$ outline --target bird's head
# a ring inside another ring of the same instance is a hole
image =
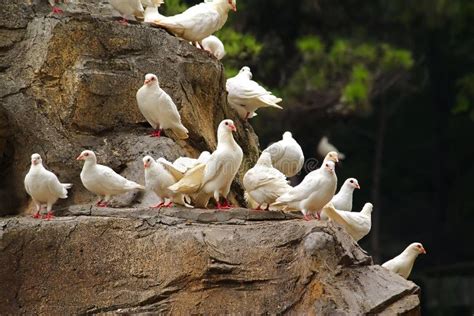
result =
[[[242,74],[245,75],[245,76],[249,78],[247,79],[252,79],[253,75],[250,68],[251,67],[246,66],[242,67],[238,74]]]
[[[152,164],[154,160],[151,156],[145,156],[143,159],[144,169],[145,169],[149,168]]]
[[[36,153],[31,156],[31,164],[34,166],[42,164],[42,159],[40,155]]]
[[[329,173],[332,174],[335,172],[335,163],[333,161],[327,160],[329,161],[324,162],[324,170]]]
[[[268,152],[263,151],[257,162],[258,165],[272,167],[272,165],[271,154]]]
[[[288,131],[286,131],[283,135],[283,139],[292,139],[292,133]]]
[[[407,247],[407,249],[410,253],[418,255],[421,254],[425,254],[427,253],[425,249],[421,243],[416,242],[411,244]]]
[[[237,130],[233,121],[229,119],[226,119],[220,123],[219,128],[221,130],[230,131],[232,134],[232,132],[236,132]]]
[[[324,160],[324,162],[329,161],[331,161],[335,163],[339,162],[338,155],[338,153],[334,151],[330,152],[329,152],[326,156]]]
[[[94,161],[96,160],[96,156],[94,152],[90,150],[85,150],[75,159],[77,160],[90,161]]]
[[[345,184],[350,187],[356,189],[360,189],[360,186],[357,179],[353,178],[350,178],[346,180]]]
[[[230,7],[235,13],[237,10],[236,0],[227,0]]]
[[[157,76],[153,74],[148,74],[145,76],[144,85],[150,86],[155,84],[158,85],[159,83]]]

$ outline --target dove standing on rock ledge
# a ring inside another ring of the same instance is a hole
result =
[[[58,199],[66,199],[68,194],[67,188],[68,189],[72,188],[72,184],[66,184],[60,183],[56,175],[53,173],[45,169],[42,163],[42,157],[38,154],[33,154],[31,157],[31,167],[24,180],[25,189],[32,199],[36,207],[36,212],[33,217],[36,218],[40,218],[41,206],[42,204],[46,204],[47,208],[47,214],[44,218],[49,219],[53,218],[52,207]]]
[[[271,145],[264,150],[264,152],[268,152],[271,156],[273,166],[280,171],[286,175],[284,176],[290,177],[294,176],[301,171],[304,164],[304,156],[303,151],[301,147],[292,136],[292,133],[287,131],[283,135],[283,139]]]
[[[354,178],[350,178],[345,181],[340,190],[333,198],[331,202],[336,210],[343,211],[352,212],[353,196],[354,189],[360,189],[358,181]],[[321,213],[321,219],[326,220],[329,219],[324,210]]]
[[[398,274],[404,278],[407,279],[411,273],[414,263],[419,254],[426,254],[426,251],[421,243],[416,242],[409,245],[401,254],[394,258],[382,264],[382,268],[383,267],[393,272]]]
[[[233,132],[237,132],[233,121],[226,119],[219,124],[217,135],[218,142],[216,150],[212,153],[206,164],[201,164],[192,169],[177,183],[169,188],[174,191],[185,194],[194,194],[194,205],[200,207],[207,207],[210,198],[214,197],[218,209],[227,209],[231,207],[228,202],[227,197],[230,191],[230,187],[240,167],[243,157],[243,152],[241,148],[234,139]],[[224,199],[224,204],[219,203],[221,195]]]
[[[185,198],[183,194],[176,194],[168,188],[182,178],[183,174],[169,172],[161,163],[156,161],[150,156],[145,156],[143,160],[145,172],[145,178],[146,188],[154,192],[160,200],[159,204],[153,208],[170,207],[175,203],[189,207],[191,207],[185,202]]]
[[[291,189],[285,194],[278,198],[272,206],[279,207],[283,207],[284,210],[300,210],[303,214],[305,220],[310,220],[309,213],[316,212],[317,217],[320,218],[319,213],[328,202],[330,202],[336,191],[337,185],[337,177],[335,173],[335,162],[337,162],[337,153],[329,153],[333,155],[327,157],[320,168],[309,173],[298,186]]]
[[[287,192],[292,188],[289,184],[284,174],[272,167],[271,157],[268,152],[263,152],[254,167],[247,171],[243,179],[243,184],[245,189],[248,194],[258,205],[257,210],[261,210],[261,205],[266,204],[267,206],[265,210],[269,210],[270,205],[275,202],[276,199]]]
[[[99,196],[99,199],[96,206],[103,207],[107,207],[112,196],[121,194],[138,189],[143,191],[145,187],[132,181],[130,181],[118,174],[110,168],[103,165],[97,164],[97,159],[95,153],[89,150],[85,150],[79,155],[76,160],[81,160],[85,161],[80,175],[81,180],[85,188],[91,192]]]
[[[236,0],[215,0],[211,2],[204,2],[196,5],[188,9],[182,13],[174,16],[166,17],[162,16],[154,21],[155,24],[164,28],[181,38],[194,43],[198,42],[202,48],[202,40],[207,37],[220,30],[227,20],[229,10],[237,11]]]
[[[331,202],[325,206],[323,210],[326,215],[333,221],[344,227],[348,234],[352,236],[354,240],[358,241],[364,237],[370,232],[371,226],[371,214],[373,210],[373,205],[370,203],[366,203],[363,208],[361,212],[356,212],[340,211],[335,209]]]
[[[115,10],[117,10],[121,15],[123,19],[119,23],[127,24],[129,18],[134,17],[138,19],[143,20],[144,16],[144,9],[140,0],[110,0],[109,2]]]
[[[161,137],[161,129],[169,129],[180,139],[188,139],[188,130],[183,125],[181,121],[181,117],[174,102],[168,94],[160,88],[157,76],[153,74],[146,74],[144,84],[138,91],[136,96],[139,109],[145,118],[155,130],[151,136],[154,137]]]
[[[202,40],[202,48],[207,51],[211,53],[213,55],[219,60],[221,60],[226,55],[225,48],[221,40],[217,37],[213,35],[212,35]]]
[[[255,110],[264,107],[271,107],[281,109],[283,108],[277,104],[283,100],[275,96],[257,83],[256,81],[251,80],[253,76],[249,67],[244,66],[235,77],[227,79],[226,88],[228,92],[228,102],[238,113],[241,118],[246,120],[247,119],[256,116]]]
[[[145,7],[144,16],[144,22],[150,23],[158,19],[163,16],[159,13],[158,9],[164,2],[164,0],[141,0],[142,5]]]

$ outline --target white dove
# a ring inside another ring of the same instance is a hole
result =
[[[275,96],[257,83],[252,80],[252,74],[249,67],[244,66],[235,77],[229,78],[226,83],[226,87],[228,94],[228,102],[238,113],[242,119],[247,119],[256,116],[255,110],[264,107],[271,107],[281,109],[283,108],[277,104],[283,100]]]
[[[270,153],[263,152],[259,158],[255,166],[247,171],[243,179],[243,186],[248,194],[258,205],[257,210],[261,210],[261,205],[266,204],[267,206],[265,210],[269,210],[270,205],[275,202],[276,199],[290,190],[291,188],[284,174],[272,166]]]
[[[213,55],[219,60],[221,60],[226,54],[224,45],[221,40],[217,37],[213,35],[207,37],[202,40],[202,48],[207,51],[208,51]]]
[[[171,207],[174,203],[190,207],[192,207],[186,203],[184,194],[177,194],[169,189],[170,186],[174,184],[182,178],[183,174],[169,171],[165,167],[160,161],[156,161],[150,156],[145,156],[143,160],[145,172],[145,178],[146,188],[154,192],[160,200],[159,204],[152,207],[156,208],[167,207]]]
[[[180,157],[174,161],[172,165],[177,169],[184,173],[200,164],[206,164],[211,155],[209,151],[203,151],[197,159],[186,157]]]
[[[288,177],[294,176],[301,171],[304,163],[304,156],[303,151],[301,147],[292,136],[292,133],[287,131],[283,135],[283,139],[267,147],[264,151],[270,153],[272,160],[272,165],[277,169],[283,173]]]
[[[390,260],[381,265],[383,267],[393,272],[398,274],[407,280],[412,270],[415,261],[419,254],[426,254],[426,251],[421,243],[416,242],[409,245],[401,254]]]
[[[328,217],[333,221],[344,227],[348,234],[352,236],[354,240],[358,241],[368,234],[371,228],[371,214],[374,206],[370,203],[366,203],[363,208],[361,212],[355,212],[339,211],[335,209],[331,202],[329,204],[325,206],[323,210]]]
[[[75,159],[85,161],[80,175],[81,180],[85,188],[91,192],[99,196],[99,199],[96,205],[100,207],[107,207],[112,196],[121,194],[138,189],[144,191],[145,187],[132,181],[130,181],[118,174],[110,168],[103,165],[97,164],[97,159],[95,153],[89,150],[85,150]]]
[[[320,141],[317,148],[318,154],[322,157],[326,156],[327,153],[333,151],[338,152],[340,161],[345,159],[345,155],[338,150],[333,144],[329,143],[328,137],[324,136],[323,136]]]
[[[115,10],[117,10],[121,15],[123,19],[119,22],[126,24],[128,23],[127,19],[134,17],[138,19],[143,19],[144,15],[144,9],[140,0],[110,0],[109,2]]]
[[[141,0],[141,4],[145,7],[144,16],[144,22],[150,23],[162,17],[163,16],[159,13],[158,9],[164,2],[164,0]]]
[[[171,190],[185,194],[195,194],[194,200],[196,206],[202,207],[206,207],[212,196],[216,201],[218,209],[223,209],[230,208],[227,198],[232,182],[236,175],[242,162],[243,154],[241,147],[236,142],[233,137],[232,133],[237,131],[233,121],[226,119],[219,124],[217,135],[218,142],[216,150],[212,153],[206,164],[200,164],[191,170],[177,183],[170,187]],[[224,199],[224,204],[219,203],[221,195]]]
[[[180,139],[184,139],[188,138],[188,130],[182,124],[180,115],[175,104],[171,98],[165,91],[160,88],[157,76],[153,74],[147,74],[145,77],[144,85],[139,89],[136,96],[139,109],[145,118],[155,130],[151,136],[154,137],[160,137],[162,129],[169,129]]]
[[[305,220],[310,220],[308,214],[314,212],[315,212],[319,219],[320,217],[319,213],[327,203],[331,200],[335,193],[337,186],[337,178],[335,172],[335,163],[330,160],[326,160],[319,169],[313,171],[307,175],[299,185],[291,189],[286,193],[278,198],[272,206],[279,207],[283,207],[283,210],[300,210],[303,214]]]
[[[227,20],[229,9],[236,11],[236,0],[215,0],[211,2],[204,2],[196,5],[188,9],[182,13],[174,16],[166,17],[162,16],[154,21],[155,24],[164,28],[179,37],[188,41],[199,43],[202,48],[202,40],[219,30],[220,30]]]
[[[339,191],[333,198],[331,202],[336,210],[341,211],[345,211],[350,212],[352,211],[353,195],[354,189],[360,189],[359,183],[358,183],[357,179],[353,178],[348,178],[344,183]],[[329,219],[324,210],[321,213],[321,219],[325,220]]]
[[[24,180],[25,189],[32,199],[36,207],[36,212],[33,217],[36,218],[40,218],[41,205],[46,203],[47,211],[46,219],[51,219],[53,216],[52,211],[52,207],[58,199],[66,199],[68,194],[67,189],[71,188],[73,184],[66,184],[60,183],[56,175],[53,173],[45,169],[42,163],[42,159],[40,155],[35,153],[31,157],[31,167]]]

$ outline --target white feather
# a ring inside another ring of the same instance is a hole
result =
[[[288,177],[292,177],[301,171],[304,163],[304,155],[301,147],[292,136],[291,132],[285,132],[282,139],[266,148],[263,152],[267,152],[271,155],[272,161],[272,165],[277,169],[283,173]]]

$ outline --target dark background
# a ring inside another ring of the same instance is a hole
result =
[[[316,147],[322,135],[326,135],[347,157],[337,171],[340,184],[348,177],[356,177],[363,188],[355,193],[353,210],[360,210],[366,201],[374,203],[373,230],[360,244],[374,257],[375,263],[381,263],[397,255],[411,242],[422,242],[429,253],[418,258],[411,277],[422,289],[423,315],[472,315],[474,302],[474,141],[474,35],[474,0],[369,1],[307,0],[295,1],[273,0],[238,0],[239,12],[231,14],[230,22],[220,34],[229,53],[223,61],[229,76],[245,65],[251,66],[255,79],[283,98],[284,111],[263,108],[251,122],[260,138],[262,148],[279,139],[285,130],[290,130],[303,147],[306,158],[317,157]],[[232,31],[238,32],[240,46],[235,47],[236,34]]]

